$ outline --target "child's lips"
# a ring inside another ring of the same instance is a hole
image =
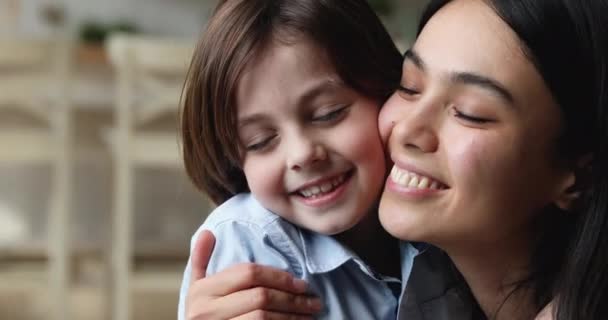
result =
[[[320,183],[309,185],[305,188],[301,188],[292,194],[301,202],[308,206],[315,207],[324,207],[333,203],[339,199],[345,192],[353,175],[353,170],[351,170],[338,176],[335,176],[329,179],[322,179]]]
[[[325,192],[334,187],[340,184],[347,178],[351,175],[354,170],[355,169],[351,169],[337,174],[326,175],[325,177],[315,179],[305,183],[300,186],[294,191],[288,193],[292,195],[297,195],[297,194],[305,196],[303,193],[311,192],[316,193],[320,192],[314,189],[324,190],[325,188]]]

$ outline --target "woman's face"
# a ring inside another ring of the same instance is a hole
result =
[[[383,225],[393,236],[409,240],[429,242],[444,248],[450,245],[503,241],[509,237],[526,235],[534,215],[557,198],[570,177],[555,155],[555,144],[560,128],[560,111],[533,64],[526,57],[513,31],[481,0],[455,0],[443,7],[428,23],[405,58],[401,88],[387,102],[381,111],[379,119],[380,131],[394,165],[381,200],[380,218]]]

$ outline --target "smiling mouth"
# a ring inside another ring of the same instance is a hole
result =
[[[429,177],[424,176],[393,166],[390,175],[392,181],[396,184],[400,186],[413,189],[428,190],[441,190],[448,189],[448,186],[440,182]]]
[[[333,192],[345,183],[352,174],[352,170],[331,179],[326,180],[317,184],[299,189],[293,193],[307,199],[314,199],[322,197]]]

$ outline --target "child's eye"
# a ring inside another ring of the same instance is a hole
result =
[[[247,145],[246,148],[247,151],[261,151],[268,147],[271,143],[275,136],[269,136],[262,139],[257,140],[253,143]]]
[[[314,117],[312,121],[319,122],[328,122],[333,121],[339,118],[344,115],[347,109],[347,105],[342,107],[338,108],[331,111],[322,115]]]
[[[488,123],[495,122],[494,120],[483,118],[478,117],[470,115],[463,113],[456,109],[454,109],[455,115],[456,117],[464,120],[465,121],[470,122],[476,124],[484,124]]]

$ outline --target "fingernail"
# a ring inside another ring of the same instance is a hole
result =
[[[315,311],[320,311],[322,308],[322,304],[319,298],[308,298],[307,301],[308,307]]]
[[[300,292],[306,292],[308,285],[306,281],[300,279],[294,278],[293,281],[293,285],[296,290]]]

